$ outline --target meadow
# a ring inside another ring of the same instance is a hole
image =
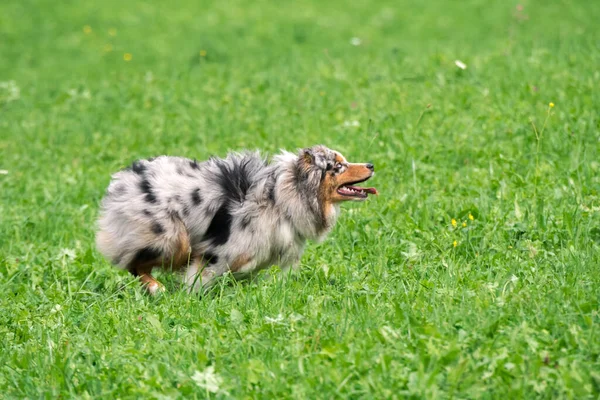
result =
[[[382,398],[559,398],[596,399],[600,397],[600,28],[600,2],[580,0],[351,1],[115,1],[98,2],[7,0],[0,2],[0,393],[2,398],[258,398]],[[94,248],[94,233],[99,204],[112,173],[139,158],[167,154],[201,158],[252,147],[270,153],[320,143],[336,149],[352,160],[374,162],[377,173],[371,183],[381,194],[365,203],[345,205],[336,227],[325,243],[308,245],[300,271],[284,281],[275,270],[257,282],[241,283],[226,276],[209,296],[186,294],[169,274],[158,275],[169,290],[155,299],[143,294],[132,276],[111,266]]]

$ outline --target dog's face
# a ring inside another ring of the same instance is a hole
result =
[[[310,148],[304,149],[300,152],[300,163],[302,168],[311,175],[320,177],[318,193],[321,200],[327,203],[337,203],[345,201],[364,201],[368,196],[368,194],[377,194],[376,188],[353,186],[359,183],[366,181],[374,175],[374,166],[370,163],[349,163],[339,152],[329,149],[324,146],[319,145]]]

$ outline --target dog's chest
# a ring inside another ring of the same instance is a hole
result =
[[[265,259],[262,264],[265,267],[276,264],[283,267],[296,263],[300,257],[304,247],[304,240],[300,238],[290,223],[286,221],[282,221],[273,228],[269,242],[268,249]]]

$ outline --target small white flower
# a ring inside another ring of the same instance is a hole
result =
[[[362,40],[361,39],[357,37],[353,37],[352,39],[351,37],[350,43],[354,46],[360,46],[362,44]]]
[[[290,321],[295,322],[302,320],[304,317],[305,316],[295,313],[293,313],[289,315],[289,317]]]
[[[421,253],[415,243],[406,241],[408,245],[408,249],[406,252],[402,252],[400,253],[410,261],[415,261],[419,259],[421,255]]]
[[[284,317],[283,318],[282,314],[279,314],[274,318],[267,316],[265,318],[266,322],[272,324],[277,324],[283,321]]]
[[[0,170],[0,175],[6,175],[8,174],[8,170]]]
[[[459,60],[455,60],[455,65],[459,68],[463,70],[465,70],[467,67],[467,65],[461,61]]]
[[[82,89],[80,90],[76,88],[72,88],[67,90],[67,93],[70,98],[74,100],[82,99],[87,100],[91,99],[91,92],[87,89]]]
[[[360,122],[358,120],[354,120],[350,121],[346,120],[348,121],[344,121],[343,126],[346,127],[358,127],[360,126]]]
[[[400,332],[397,330],[391,327],[386,325],[387,326],[382,326],[379,331],[385,340],[391,343],[396,343],[401,336]]]
[[[72,259],[76,258],[76,253],[75,249],[64,248],[60,250],[57,257],[59,259],[65,258],[69,259],[73,260]]]
[[[62,306],[59,304],[57,304],[52,308],[51,313],[53,313],[53,314],[58,312],[62,310]]]
[[[220,390],[220,386],[223,380],[219,375],[214,372],[214,366],[209,366],[203,372],[196,371],[192,377],[192,380],[201,388],[207,391],[212,393],[216,393]]]
[[[20,89],[17,85],[16,82],[11,80],[12,81],[8,81],[0,82],[0,103],[7,103],[16,100],[20,98]]]

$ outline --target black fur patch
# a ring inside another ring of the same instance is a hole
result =
[[[152,214],[149,210],[145,209],[141,212],[146,216],[152,216]]]
[[[214,264],[218,263],[218,256],[214,254],[210,253],[205,253],[203,257],[204,261],[205,261],[209,264]]]
[[[327,172],[326,170],[321,170],[321,174],[320,181],[322,182],[326,176]]]
[[[214,245],[220,245],[224,244],[228,241],[231,231],[232,217],[228,209],[228,203],[225,203],[217,210],[207,230],[203,239],[206,240],[211,240]]]
[[[160,235],[164,233],[165,231],[164,227],[159,223],[155,221],[152,225],[152,232],[157,235]]]
[[[275,187],[274,185],[270,187],[268,191],[268,197],[269,201],[273,204],[275,203]]]
[[[196,189],[192,191],[191,196],[192,201],[195,206],[196,204],[196,206],[202,203],[202,198],[200,195],[200,190],[201,189],[197,188]]]
[[[157,259],[161,256],[160,252],[154,249],[146,247],[138,251],[133,259],[130,263],[128,269],[133,275],[137,276],[137,273],[135,269],[135,265],[139,263],[143,263]]]
[[[155,157],[151,157],[146,160],[150,162],[151,162],[155,160],[157,158]]]
[[[132,171],[139,175],[143,175],[144,174],[146,170],[146,166],[140,161],[139,160],[133,162],[130,168]]]
[[[200,168],[200,167],[196,159],[192,160],[190,160],[189,164],[192,169],[199,170]]]
[[[228,198],[237,200],[239,202],[243,202],[246,196],[247,191],[252,186],[250,164],[257,161],[250,157],[239,160],[234,160],[232,165],[218,159],[213,159],[216,166],[221,172],[214,177],[213,176],[214,181],[222,188],[224,196]]]
[[[157,199],[153,191],[149,181],[145,178],[140,181],[140,186],[139,184],[140,189],[145,195],[145,200],[150,203],[156,203]]]

